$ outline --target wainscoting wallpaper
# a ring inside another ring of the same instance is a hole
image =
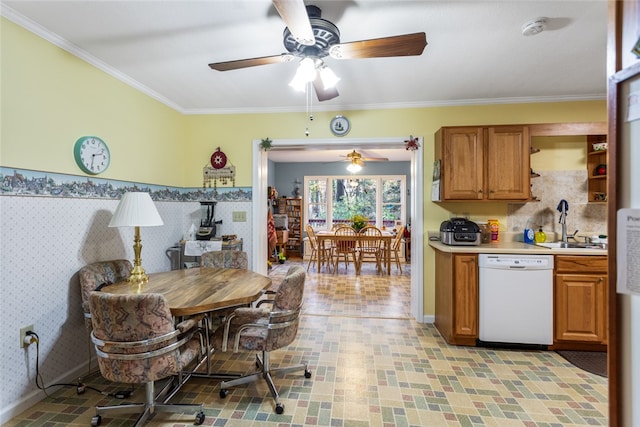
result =
[[[90,347],[83,321],[77,273],[82,266],[95,261],[120,258],[133,259],[133,228],[109,228],[108,224],[123,192],[127,190],[150,191],[163,220],[164,226],[141,228],[142,264],[147,273],[166,271],[171,267],[166,250],[181,240],[192,224],[200,225],[200,201],[212,196],[201,189],[184,189],[160,187],[134,183],[2,168],[2,187],[0,199],[0,277],[0,321],[3,326],[0,341],[0,377],[2,381],[0,424],[43,398],[44,394],[35,385],[36,363],[36,345],[21,349],[19,341],[20,328],[32,324],[39,337],[39,370],[45,385],[70,381],[87,373]],[[251,256],[251,189],[241,188],[219,188],[215,218],[224,222],[219,226],[218,235],[235,234],[244,241],[243,249]],[[246,222],[233,222],[232,213],[239,211],[246,212]]]

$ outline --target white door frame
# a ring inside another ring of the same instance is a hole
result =
[[[411,184],[410,189],[411,211],[411,313],[414,319],[420,323],[424,323],[424,313],[423,300],[424,296],[423,265],[423,193],[424,173],[422,148],[411,152]],[[268,257],[267,244],[267,193],[268,153],[260,148],[261,140],[254,140],[253,145],[252,220],[253,237],[252,252],[252,269],[258,273],[267,274],[266,261]],[[405,149],[406,136],[385,138],[296,139],[272,140],[272,149],[302,150],[308,148],[341,149],[368,148],[392,148]],[[424,147],[423,138],[418,137],[419,146]]]

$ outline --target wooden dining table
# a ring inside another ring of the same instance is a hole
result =
[[[357,233],[354,235],[337,235],[332,231],[321,231],[316,231],[316,235],[318,243],[318,253],[327,248],[326,243],[327,241],[330,245],[339,241],[356,241],[356,248],[360,241],[373,240],[381,239],[383,243],[381,246],[383,253],[383,259],[385,270],[389,276],[391,273],[391,244],[395,236],[392,233],[384,232],[379,236],[366,235]],[[317,267],[317,271],[320,271],[321,265],[322,257],[318,256]],[[356,272],[359,273],[359,268],[356,268]]]
[[[166,298],[173,316],[178,317],[207,313],[226,308],[247,305],[257,300],[272,283],[271,278],[245,269],[217,268],[198,267],[200,268],[182,269],[150,274],[148,283],[144,284],[139,287],[133,285],[126,281],[119,282],[103,288],[101,291],[118,294],[157,293],[162,294]]]
[[[172,315],[177,318],[202,314],[207,318],[218,311],[223,309],[248,305],[257,300],[273,284],[270,277],[244,269],[200,267],[150,274],[148,283],[139,286],[133,285],[126,281],[122,281],[102,288],[102,292],[119,294],[156,293],[162,294],[166,298]],[[186,376],[170,391],[163,389],[160,394],[165,396],[167,402],[191,376],[215,379],[231,379],[240,377],[241,373],[212,373],[211,368],[211,361],[212,349],[207,339],[205,356],[198,362],[195,370],[182,374]],[[198,372],[198,368],[206,363],[206,372]],[[207,321],[207,330],[210,323]]]

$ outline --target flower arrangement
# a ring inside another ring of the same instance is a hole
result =
[[[261,139],[260,148],[264,150],[264,151],[268,151],[271,148],[272,144],[272,140],[271,140],[267,137],[268,138]]]
[[[352,227],[357,231],[359,231],[363,228],[368,224],[368,219],[365,217],[361,215],[354,215],[351,220],[352,224]]]

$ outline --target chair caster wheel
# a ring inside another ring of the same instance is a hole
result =
[[[227,394],[228,396],[229,390],[225,389],[221,389],[219,394],[220,398],[226,398]]]
[[[196,413],[195,421],[195,425],[202,425],[205,419],[205,415],[202,411],[197,414]]]
[[[275,412],[278,414],[283,414],[284,410],[284,405],[280,403],[277,403],[275,408]]]
[[[306,379],[311,378],[311,371],[307,370],[305,370],[304,375]]]
[[[92,417],[91,422],[91,426],[94,427],[99,426],[101,423],[101,416],[99,415],[95,415],[97,416]]]

